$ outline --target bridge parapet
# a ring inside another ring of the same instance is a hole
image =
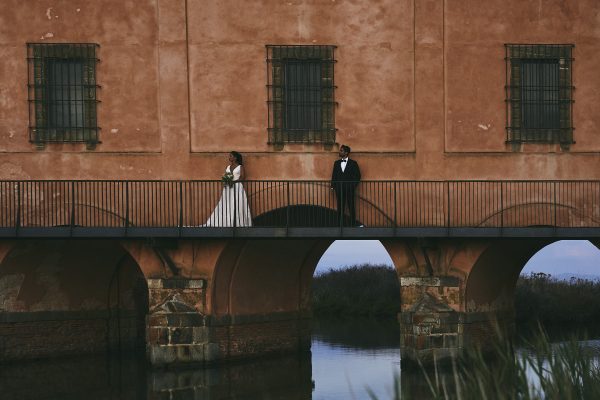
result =
[[[345,236],[341,230],[326,233],[329,228],[351,229],[348,212],[338,214],[335,196],[328,181],[247,181],[243,183],[253,219],[252,228],[237,225],[233,215],[223,215],[222,221],[232,221],[225,226],[205,225],[224,191],[222,181],[0,181],[0,235],[4,237],[33,236],[103,236],[108,237],[149,236],[212,236],[229,237],[233,235],[296,236],[308,235]],[[357,221],[367,229],[356,234],[362,235],[374,228],[373,236],[446,236],[475,235],[488,229],[487,236],[504,236],[513,228],[585,228],[600,229],[600,181],[363,181],[358,185],[356,207]],[[237,213],[235,200],[223,213]],[[317,228],[312,231],[293,230],[297,228]]]

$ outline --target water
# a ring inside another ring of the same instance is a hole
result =
[[[309,399],[316,400],[358,400],[369,399],[367,387],[380,399],[391,399],[394,388],[394,377],[400,370],[399,334],[397,321],[354,320],[350,321],[315,321],[311,353],[246,361],[213,368],[153,371],[147,368],[142,357],[126,357],[108,358],[100,356],[0,365],[0,396],[3,400],[20,399],[74,400],[115,399],[161,399],[283,400]],[[403,370],[401,384],[410,385],[412,394],[420,393],[426,398],[427,388],[420,371]],[[588,342],[589,346],[600,346],[600,341]]]

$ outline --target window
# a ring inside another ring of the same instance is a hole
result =
[[[30,141],[42,145],[49,142],[84,142],[93,147],[98,141],[98,131],[96,112],[98,102],[96,96],[97,89],[96,78],[97,51],[98,45],[94,44],[47,44],[29,43],[28,48],[29,79],[30,129]]]
[[[277,46],[267,45],[268,82],[268,129],[269,143],[273,144],[294,143],[320,143],[333,144],[335,140],[335,127],[334,114],[335,110],[334,83],[334,52],[335,46]]]
[[[573,142],[572,109],[572,94],[573,90],[571,69],[573,45],[536,45],[506,44],[507,77],[506,93],[507,115],[507,141],[512,143],[533,142],[559,143],[567,146]]]

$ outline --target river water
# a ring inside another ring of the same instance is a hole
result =
[[[311,353],[258,359],[217,367],[154,371],[146,367],[143,357],[126,356],[112,357],[98,356],[0,365],[0,399],[5,400],[17,399],[78,400],[110,399],[121,400],[137,399],[226,400],[301,400],[353,400],[370,399],[369,390],[380,400],[393,398],[395,376],[400,373],[399,329],[397,321],[351,320],[335,321],[314,321]],[[399,381],[403,386],[410,385],[412,393],[426,398],[427,388],[420,371],[403,370]]]

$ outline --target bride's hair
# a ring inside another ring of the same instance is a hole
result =
[[[230,154],[234,156],[236,160],[236,161],[239,165],[243,165],[243,158],[241,154],[239,152],[235,151],[231,151]]]

